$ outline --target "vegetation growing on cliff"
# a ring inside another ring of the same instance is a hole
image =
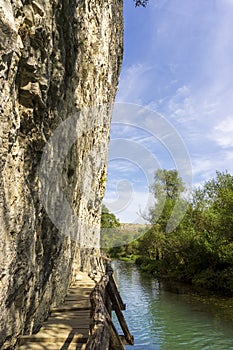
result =
[[[199,288],[204,288],[228,295],[233,295],[233,176],[227,172],[217,172],[215,178],[208,181],[200,188],[194,191],[191,201],[183,198],[184,185],[182,180],[174,170],[159,170],[155,175],[155,179],[152,189],[156,199],[155,207],[151,209],[149,215],[152,226],[146,233],[137,240],[125,246],[120,247],[117,252],[118,256],[129,254],[137,257],[136,262],[145,270],[154,274],[159,277],[173,279],[187,283]],[[186,202],[187,211],[179,225],[170,233],[166,233],[166,225],[177,199]],[[157,213],[165,193],[166,197],[161,215],[157,218]]]

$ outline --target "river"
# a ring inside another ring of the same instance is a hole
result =
[[[126,346],[127,350],[213,350],[233,350],[233,323],[227,318],[224,310],[208,302],[206,298],[201,299],[189,294],[178,294],[166,291],[158,281],[152,276],[140,271],[138,267],[131,263],[119,261],[113,261],[114,274],[123,300],[127,305],[127,309],[124,314],[131,332],[135,337],[135,346]],[[122,335],[122,330],[118,332]]]

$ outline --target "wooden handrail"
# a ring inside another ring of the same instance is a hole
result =
[[[113,270],[111,266],[111,262],[108,262],[107,265],[106,269],[106,273],[109,277],[109,282],[107,286],[107,289],[109,293],[114,295],[115,299],[116,297],[120,306],[121,310],[126,310],[126,305],[124,304],[117,287],[115,282],[113,278]]]
[[[125,309],[125,305],[122,300],[112,275],[113,271],[110,263],[108,262],[106,270],[106,273],[96,285],[92,292],[90,297],[91,301],[91,314],[90,335],[86,346],[86,350],[108,350],[112,349],[117,350],[125,350],[123,343],[134,345],[134,339],[129,330],[121,309]],[[125,337],[119,336],[113,323],[111,317],[112,305],[124,334]]]

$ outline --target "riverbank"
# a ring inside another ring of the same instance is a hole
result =
[[[143,259],[139,256],[135,255],[131,254],[132,255],[115,257],[114,258],[121,262],[128,264],[135,264],[140,270],[144,274],[149,276],[159,281],[162,286],[163,290],[177,294],[181,294],[199,302],[203,304],[203,308],[207,311],[214,307],[219,310],[218,314],[225,318],[227,320],[233,323],[233,298],[222,293],[217,293],[213,291],[197,286],[179,281],[171,276],[161,276],[155,273],[153,265],[146,264],[142,265]]]
[[[233,297],[233,290],[231,282],[232,271],[227,270],[227,274],[225,276],[225,270],[219,271],[220,270],[215,271],[210,268],[196,272],[191,271],[191,267],[178,265],[171,266],[170,262],[167,263],[166,259],[152,259],[147,256],[138,254],[139,250],[137,244],[137,240],[126,246],[113,248],[109,252],[112,258],[127,262],[133,262],[140,267],[141,270],[150,274],[154,277],[171,285],[180,285],[196,294],[203,295],[214,295],[231,298]]]
[[[136,239],[126,240],[127,235],[122,232],[121,246],[111,248],[114,257],[120,258],[126,261],[130,259],[134,260],[143,270],[153,274],[156,278],[181,282],[190,285],[197,290],[207,290],[218,295],[233,297],[233,218],[232,214],[233,198],[233,176],[227,172],[221,173],[216,171],[216,178],[210,180],[203,184],[202,188],[193,192],[191,200],[186,202],[180,195],[180,211],[183,205],[185,209],[182,220],[177,222],[172,231],[167,230],[173,219],[175,224],[175,207],[180,194],[177,190],[182,180],[175,171],[162,170],[155,174],[154,193],[156,201],[155,207],[151,209],[149,218],[151,226]],[[164,208],[161,214],[159,208]],[[177,219],[179,216],[177,211]]]

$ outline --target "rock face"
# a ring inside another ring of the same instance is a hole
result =
[[[122,58],[122,40],[123,34],[122,0],[0,0],[0,112],[1,116],[0,141],[0,182],[1,221],[0,244],[0,349],[13,349],[19,335],[36,331],[48,314],[50,305],[58,303],[62,300],[72,279],[78,269],[89,269],[98,251],[99,235],[100,207],[105,185],[107,153],[112,104],[115,96]],[[57,138],[52,137],[57,131]]]

